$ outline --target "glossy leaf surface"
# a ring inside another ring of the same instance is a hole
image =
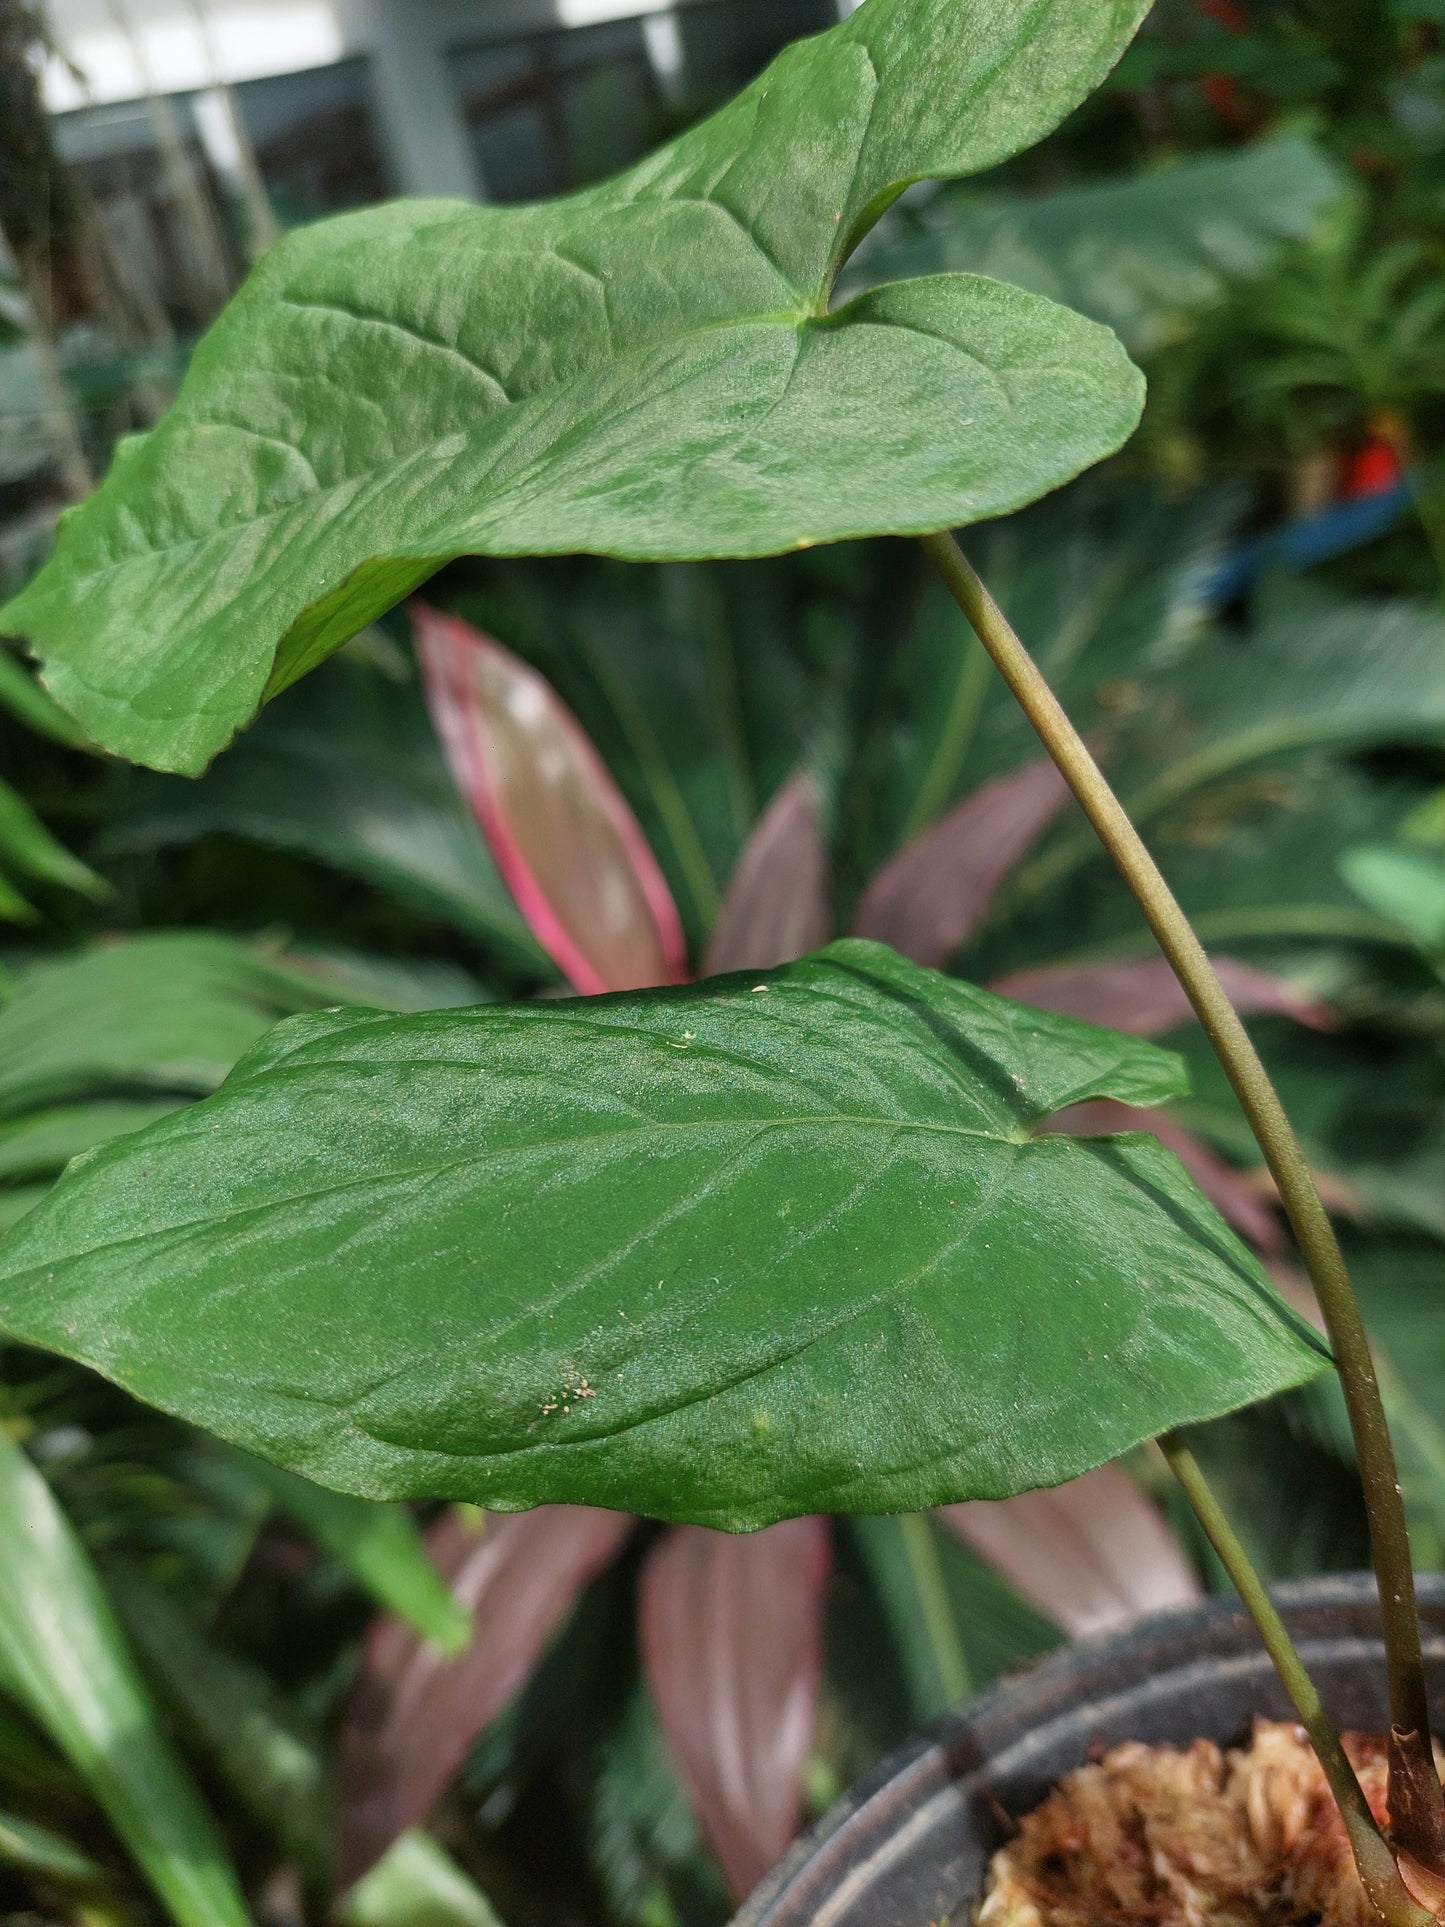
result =
[[[248,1927],[248,1913],[220,1836],[167,1742],[91,1561],[37,1469],[0,1428],[0,1659],[0,1687],[24,1706],[83,1776],[179,1927]]]
[[[867,533],[925,531],[999,513],[1040,495],[1118,446],[1137,421],[1142,383],[1112,334],[1036,296],[970,275],[895,283],[830,311],[833,279],[858,239],[911,180],[979,171],[1040,138],[1106,74],[1147,9],[1145,0],[1077,0],[1016,10],[984,0],[869,0],[842,24],[788,49],[732,103],[617,179],[569,198],[522,209],[401,201],[305,228],[274,247],[197,350],[176,405],[155,431],[124,445],[103,488],[65,522],[56,556],[0,617],[43,656],[51,690],[107,748],[160,766],[195,772],[250,718],[265,693],[286,686],[453,555],[600,551],[633,558],[763,554]]]
[[[1066,1109],[1048,1121],[1047,1129],[1074,1135],[1100,1135],[1139,1130],[1151,1131],[1179,1160],[1201,1190],[1231,1226],[1261,1254],[1273,1258],[1285,1249],[1282,1226],[1255,1174],[1226,1162],[1168,1111],[1148,1111],[1111,1100],[1094,1100]]]
[[[802,1771],[810,1748],[822,1662],[823,1603],[830,1567],[829,1524],[817,1516],[787,1520],[755,1535],[735,1536],[686,1526],[664,1536],[648,1557],[639,1586],[641,1657],[660,1723],[697,1815],[722,1865],[735,1899],[743,1898],[784,1851],[797,1829],[802,1803]]]
[[[464,1651],[449,1656],[417,1638],[411,1627],[393,1618],[372,1627],[342,1730],[340,1872],[343,1885],[355,1881],[431,1810],[477,1737],[525,1683],[558,1626],[589,1579],[614,1555],[634,1525],[625,1515],[589,1507],[545,1506],[519,1516],[470,1520],[454,1511],[438,1521],[427,1535],[429,1551],[469,1619],[470,1639]]]
[[[144,1398],[323,1481],[371,1496],[445,1494],[508,1509],[550,1501],[586,1502],[743,1529],[800,1511],[906,1508],[1060,1482],[1166,1426],[1220,1411],[1312,1376],[1321,1360],[1271,1294],[1257,1266],[1152,1137],[1083,1140],[1031,1135],[1044,1116],[1094,1095],[1156,1103],[1179,1090],[1178,1060],[1148,1044],[1021,1007],[908,964],[881,946],[846,941],[780,971],[637,995],[403,1016],[334,1011],[292,1020],[246,1057],[217,1096],[79,1160],[0,1248],[0,1320],[13,1335],[87,1361]]]
[[[578,991],[587,994],[681,981],[686,974],[685,943],[674,902],[641,828],[594,746],[545,679],[511,652],[456,617],[421,606],[412,621],[431,713],[456,784],[469,803],[528,927]]]

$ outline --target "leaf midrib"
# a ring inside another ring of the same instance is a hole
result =
[[[774,1130],[831,1127],[882,1129],[896,1136],[904,1132],[955,1136],[1023,1150],[1073,1141],[1068,1138],[983,1131],[961,1126],[892,1118],[837,1113],[759,1120],[646,1121],[598,1132],[548,1138],[530,1146],[482,1147],[453,1159],[365,1175],[259,1203],[213,1212],[199,1219],[181,1221],[86,1247],[72,1256],[89,1259],[163,1236],[230,1224],[241,1218],[279,1211],[368,1186],[383,1186],[442,1176],[477,1162],[498,1163],[588,1144],[599,1144],[630,1136],[683,1132],[747,1130],[754,1139]]]
[[[312,512],[322,502],[367,483],[383,472],[416,460],[458,437],[473,446],[473,435],[454,429],[268,510],[219,524],[205,533],[139,551],[72,576],[66,590],[73,591],[128,568],[179,555],[243,531],[261,528],[297,510]],[[659,346],[683,346],[689,341],[745,327],[777,326],[795,329],[801,342],[803,329],[833,320],[804,311],[737,316],[664,337],[616,356],[605,365],[608,371]],[[490,381],[496,380],[467,356],[395,322],[315,303],[279,298],[302,312],[340,312],[359,322],[376,321],[400,331],[423,347],[451,352]],[[515,401],[505,401],[484,418],[483,427],[508,411],[523,411],[535,404],[555,405],[559,398],[599,373],[595,367]],[[190,426],[251,434],[256,432],[236,422],[181,412],[179,418]],[[426,533],[415,541],[388,548],[387,554],[412,556],[427,553]],[[263,438],[288,449],[311,466],[304,449],[287,438],[267,435]],[[314,379],[316,371],[309,371],[301,380]]]

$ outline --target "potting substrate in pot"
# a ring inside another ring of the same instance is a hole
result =
[[[732,1927],[961,1927],[973,1917],[994,1854],[1065,1775],[1127,1742],[1185,1747],[1198,1738],[1226,1747],[1246,1744],[1256,1719],[1289,1721],[1292,1711],[1252,1623],[1232,1595],[1193,1609],[1144,1618],[1119,1633],[1069,1646],[1024,1675],[1001,1683],[884,1762],[802,1837],[738,1912]],[[1376,1584],[1371,1574],[1345,1574],[1281,1585],[1274,1596],[1326,1707],[1341,1729],[1381,1734],[1389,1725]],[[1445,1706],[1445,1574],[1428,1574],[1417,1582],[1432,1709]]]

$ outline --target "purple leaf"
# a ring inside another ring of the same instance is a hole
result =
[[[831,932],[820,800],[815,782],[807,771],[799,771],[781,787],[753,828],[736,865],[704,958],[703,975],[714,975],[733,970],[760,970],[790,962],[825,943]]]
[[[1016,1000],[1140,1036],[1155,1036],[1193,1019],[1193,1010],[1167,961],[1161,957],[1074,965],[1054,965],[1014,972],[995,981],[989,988]],[[1312,1028],[1329,1029],[1333,1020],[1328,1007],[1312,999],[1284,979],[1227,955],[1210,959],[1235,1007],[1244,1014],[1285,1014]]]
[[[741,1537],[686,1525],[661,1537],[644,1566],[640,1587],[640,1632],[643,1664],[664,1733],[700,1823],[717,1854],[734,1897],[742,1899],[781,1855],[797,1831],[801,1810],[801,1778],[811,1741],[822,1659],[822,1618],[830,1561],[829,1527],[821,1517],[802,1517]]]
[[[852,934],[882,940],[921,965],[941,968],[981,921],[1001,883],[1070,799],[1067,788],[1051,762],[1041,758],[984,785],[903,847],[873,878],[860,901]]]
[[[518,1515],[482,1515],[481,1525],[452,1509],[427,1534],[428,1551],[473,1620],[473,1641],[462,1655],[449,1659],[393,1615],[374,1621],[343,1723],[340,1741],[340,1883],[346,1888],[366,1872],[398,1836],[424,1819],[478,1735],[525,1683],[558,1625],[588,1580],[610,1560],[635,1523],[625,1515],[588,1506],[546,1506]]]
[[[412,623],[431,714],[454,779],[471,805],[498,866],[533,934],[578,991],[587,994],[686,981],[685,943],[675,903],[641,828],[590,740],[549,684],[532,667],[460,620],[415,603]]]
[[[1167,1113],[1133,1107],[1107,1099],[1082,1103],[1055,1114],[1043,1127],[1051,1132],[1079,1136],[1105,1135],[1140,1130],[1151,1132],[1176,1156],[1229,1224],[1267,1258],[1283,1252],[1285,1241],[1268,1192],[1262,1188],[1256,1175],[1228,1164]]]
[[[1194,1602],[1203,1596],[1199,1582],[1177,1545],[1160,1509],[1118,1465],[1107,1465],[1056,1488],[1028,1492],[1004,1501],[974,1501],[940,1508],[935,1515],[1069,1635],[1076,1637],[1115,1627],[1143,1613]]]

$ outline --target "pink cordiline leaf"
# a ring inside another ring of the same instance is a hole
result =
[[[1159,957],[1078,964],[1061,964],[1017,971],[996,980],[988,987],[1015,1000],[1141,1036],[1155,1036],[1191,1020],[1194,1013],[1168,961]],[[1238,1010],[1246,1014],[1283,1014],[1315,1029],[1331,1028],[1331,1010],[1285,979],[1224,954],[1211,959],[1225,989]]]
[[[483,1515],[480,1525],[454,1509],[443,1516],[427,1535],[428,1551],[473,1619],[474,1638],[465,1652],[450,1659],[392,1615],[374,1621],[341,1730],[339,1875],[343,1889],[362,1876],[401,1834],[424,1819],[478,1735],[529,1678],[554,1631],[589,1580],[612,1558],[635,1523],[625,1515],[593,1507],[558,1505],[512,1515]]]
[[[936,1516],[1065,1632],[1076,1638],[1120,1625],[1141,1614],[1196,1601],[1203,1596],[1199,1581],[1179,1548],[1160,1509],[1116,1463],[1095,1470],[1055,1488],[1032,1491],[1003,1501],[971,1501],[938,1509]]]
[[[1044,1128],[1051,1132],[1075,1136],[1111,1135],[1130,1131],[1150,1131],[1176,1155],[1202,1191],[1230,1225],[1265,1257],[1275,1257],[1285,1249],[1284,1233],[1272,1205],[1270,1190],[1261,1185],[1258,1174],[1229,1165],[1167,1112],[1136,1108],[1108,1098],[1074,1105],[1050,1118]]]
[[[470,803],[500,870],[532,932],[577,990],[587,995],[687,980],[685,941],[676,906],[646,837],[590,739],[544,678],[501,645],[460,620],[414,603],[412,623],[430,710],[453,777]]]
[[[884,941],[918,964],[941,968],[983,919],[1001,883],[1070,800],[1063,779],[1048,759],[1038,759],[984,785],[907,844],[873,878],[860,901],[852,934]]]
[[[803,1768],[810,1748],[822,1661],[822,1623],[831,1552],[827,1520],[814,1516],[790,1519],[741,1537],[692,1526],[671,1529],[657,1542],[642,1571],[639,1602],[642,1661],[658,1716],[695,1812],[717,1855],[735,1898],[744,1896],[781,1855],[798,1829]]]
[[[825,944],[831,933],[821,801],[815,780],[807,770],[799,770],[778,790],[752,831],[738,859],[704,958],[703,975],[714,975],[733,970],[765,969],[790,962]]]

